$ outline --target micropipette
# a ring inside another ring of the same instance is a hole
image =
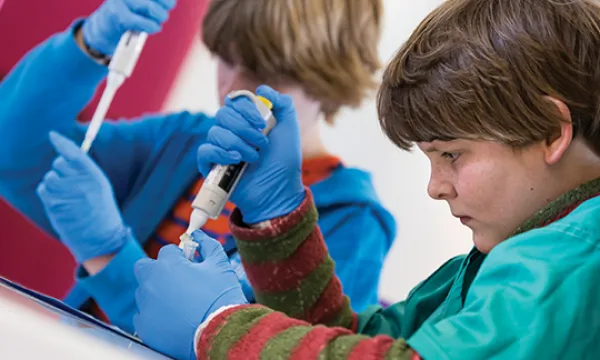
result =
[[[122,36],[108,66],[109,72],[107,77],[106,86],[86,132],[84,140],[82,143],[81,148],[84,152],[88,152],[100,128],[113,99],[117,91],[124,82],[126,78],[130,77],[142,51],[144,45],[148,36],[146,32],[140,32],[127,31]]]
[[[186,232],[180,236],[180,247],[183,251],[186,258],[192,260],[198,245],[193,239],[191,235],[193,231],[201,228],[209,218],[214,219],[218,218],[246,168],[247,163],[243,162],[242,163],[231,165],[215,165],[208,174],[201,188],[192,203],[193,210],[190,219],[189,226]],[[277,122],[271,111],[272,105],[270,101],[263,97],[258,96],[247,90],[241,90],[230,93],[228,97],[232,99],[242,96],[246,96],[253,101],[266,124],[262,132],[267,135],[276,124]]]

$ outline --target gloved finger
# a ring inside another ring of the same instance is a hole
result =
[[[149,291],[144,287],[138,287],[135,292],[134,296],[135,302],[137,308],[140,313],[145,313],[146,307],[147,309],[148,300],[151,296]],[[135,323],[134,326],[135,328]]]
[[[146,330],[148,327],[146,324],[148,323],[147,319],[146,319],[148,315],[152,316],[152,314],[146,314],[145,312],[145,308],[144,310],[138,309],[140,311],[134,315],[133,319],[133,323],[134,329],[137,335],[142,341],[146,340],[147,342],[146,335],[147,335]]]
[[[55,169],[61,174],[77,175],[82,174],[86,176],[89,174],[95,175],[102,174],[99,176],[105,176],[94,160],[89,155],[84,152],[71,140],[55,132],[50,132],[50,139],[58,154],[63,157],[68,164],[62,165],[59,163],[60,168]]]
[[[63,156],[59,156],[53,161],[52,166],[52,170],[56,172],[58,176],[64,178],[64,177],[76,175],[80,173],[79,168],[74,166],[72,162],[68,162]]]
[[[171,244],[161,248],[159,252],[157,257],[157,261],[188,261],[184,256],[183,252],[179,247],[173,244]]]
[[[46,213],[49,214],[55,211],[59,211],[64,206],[64,202],[62,198],[56,196],[54,191],[49,191],[44,183],[40,183],[36,188],[36,194],[40,200]]]
[[[291,96],[284,94],[278,92],[272,88],[266,85],[261,85],[256,89],[256,94],[265,98],[269,100],[273,105],[272,111],[277,118],[277,114],[282,112],[286,113],[295,111],[294,105]],[[284,120],[288,117],[284,116],[280,116],[281,120]],[[278,117],[278,121],[280,120]]]
[[[227,151],[214,145],[205,143],[200,146],[197,151],[197,156],[198,170],[205,178],[215,164],[222,165],[227,165],[238,164],[241,160],[242,156],[235,151]]]
[[[125,0],[126,4],[131,11],[136,14],[140,15],[145,18],[153,21],[158,24],[162,24],[167,20],[169,16],[169,11],[160,4],[154,1],[144,0]]]
[[[38,197],[42,202],[45,206],[46,200],[49,194],[44,182],[40,182],[37,186],[36,189],[36,193]]]
[[[123,20],[122,28],[129,30],[140,32],[145,32],[149,34],[155,34],[161,30],[161,24],[155,21],[138,14],[133,13],[128,17]]]
[[[249,122],[255,127],[261,130],[266,126],[266,123],[259,111],[255,103],[251,100],[245,96],[235,97],[237,98],[231,99],[228,95],[224,102],[225,108],[231,108],[237,112],[245,122]]]
[[[59,155],[64,157],[68,161],[73,161],[80,162],[85,155],[77,145],[73,141],[66,137],[56,132],[50,131],[49,137],[51,144],[55,150]]]
[[[207,234],[200,230],[197,230],[192,233],[193,240],[199,243],[198,250],[204,260],[216,261],[218,262],[224,260],[228,262],[227,256],[222,245],[216,240],[208,236]]]
[[[138,307],[138,311],[134,314],[133,319],[133,324],[135,332],[139,338],[139,333],[138,328],[141,322],[141,315],[142,317]],[[136,294],[137,296],[137,291]]]
[[[156,267],[155,260],[149,258],[145,258],[137,261],[134,266],[134,275],[136,279],[139,286],[143,284],[152,274]]]
[[[207,142],[216,146],[226,151],[235,151],[241,155],[241,161],[249,162],[253,162],[257,160],[259,156],[258,151],[240,138],[230,130],[217,126],[213,126],[209,131],[207,137]]]
[[[262,149],[268,145],[268,138],[262,133],[262,129],[266,126],[266,122],[261,119],[260,126],[253,124],[246,119],[232,107],[228,106],[224,106],[218,111],[215,117],[218,126],[229,130],[238,136],[247,143],[255,148]]]
[[[51,170],[46,173],[42,179],[41,184],[43,184],[48,193],[50,193],[58,191],[62,191],[62,188],[63,180],[55,171]]]

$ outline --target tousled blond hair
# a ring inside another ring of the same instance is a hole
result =
[[[239,65],[258,81],[274,85],[292,83],[300,85],[310,96],[319,101],[326,118],[330,121],[342,106],[356,107],[378,86],[374,75],[380,67],[377,49],[381,28],[382,0],[212,0],[205,15],[202,32],[204,42],[210,51],[229,63]]]

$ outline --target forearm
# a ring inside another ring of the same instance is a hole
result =
[[[320,230],[317,225],[317,214],[311,193],[307,189],[307,196],[299,208],[288,215],[271,221],[269,225],[260,229],[245,227],[241,221],[241,215],[237,209],[232,215],[231,226],[249,280],[254,290],[257,302],[270,308],[284,313],[289,316],[316,324],[322,324],[330,326],[339,326],[349,329],[356,329],[356,315],[351,310],[348,299],[342,292],[341,284],[334,273],[334,263],[329,255]]]
[[[138,242],[132,238],[118,253],[102,258],[97,258],[91,262],[94,273],[89,272],[90,263],[83,265],[86,271],[80,268],[78,272],[78,280],[106,314],[110,322],[128,332],[133,332],[133,317],[137,311],[135,303],[135,292],[137,285],[134,274],[134,266],[136,262],[146,256]]]
[[[0,144],[3,154],[28,155],[19,159],[19,166],[27,166],[22,162],[31,157],[31,150],[50,150],[47,137],[49,131],[69,132],[76,122],[77,116],[91,99],[106,73],[106,67],[95,62],[77,46],[73,35],[74,27],[53,36],[38,46],[24,57],[9,74],[0,85],[0,97],[2,101],[0,105]],[[6,164],[1,163],[0,169],[4,169]],[[40,153],[36,155],[39,162]],[[16,165],[12,161],[10,165]]]
[[[35,188],[50,167],[55,155],[48,138],[49,131],[53,130],[69,135],[76,130],[76,117],[89,101],[106,73],[105,67],[96,63],[80,51],[73,38],[71,29],[50,38],[26,55],[0,84],[0,154],[0,195],[31,219],[48,231],[52,231],[49,227],[39,200],[35,195]]]
[[[395,339],[384,335],[372,337],[353,334],[350,330],[338,327],[313,326],[304,321],[290,318],[283,314],[259,305],[241,306],[224,309],[201,325],[196,334],[195,348],[198,359],[222,360],[244,358],[303,359],[340,360],[352,359],[395,360],[416,360],[421,358],[406,343],[404,339]]]
[[[92,276],[95,275],[104,269],[111,261],[117,254],[110,254],[108,255],[104,255],[85,261],[82,265],[88,274]]]

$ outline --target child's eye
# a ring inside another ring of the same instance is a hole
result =
[[[443,158],[448,159],[454,162],[455,161],[457,160],[460,154],[456,152],[443,152],[441,155]]]

